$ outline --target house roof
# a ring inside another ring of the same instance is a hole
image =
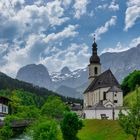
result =
[[[100,88],[110,87],[117,86],[115,87],[120,87],[120,85],[113,74],[110,69],[106,71],[101,74],[95,78],[92,82],[87,88],[84,92],[84,93],[93,91]]]
[[[12,101],[8,98],[3,96],[0,96],[0,100],[3,99],[8,101]]]

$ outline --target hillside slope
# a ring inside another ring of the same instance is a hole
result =
[[[80,139],[81,140],[133,140],[132,136],[127,135],[122,129],[119,125],[117,121],[105,120],[84,120],[84,125],[85,125],[82,130],[79,131],[78,136]]]
[[[45,88],[41,88],[37,86],[35,86],[29,83],[17,80],[18,79],[14,79],[10,77],[5,74],[0,72],[0,90],[4,89],[4,90],[8,89],[12,91],[13,90],[17,89],[21,89],[23,90],[31,93],[42,97],[46,99],[47,97],[51,95],[53,96],[57,96],[61,97],[62,100],[65,101],[80,102],[81,104],[82,100],[71,98],[67,98],[63,96],[58,94],[55,92],[49,90]]]
[[[127,106],[131,107],[135,101],[136,99],[137,94],[136,96],[136,89],[135,91],[128,93],[124,98],[124,105]],[[140,95],[140,86],[138,90],[139,92]]]

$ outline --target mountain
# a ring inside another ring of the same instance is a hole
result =
[[[17,75],[17,78],[22,80],[24,81],[31,80],[27,82],[29,82],[40,86],[45,87],[49,84],[48,88],[51,89],[51,87],[53,91],[58,91],[58,93],[62,95],[67,96],[75,97],[75,95],[80,94],[77,96],[82,97],[83,92],[87,86],[88,84],[88,68],[79,69],[72,71],[71,72],[67,66],[63,68],[60,72],[54,72],[49,75],[47,71],[46,77],[45,74],[42,76],[39,75],[40,71],[41,71],[40,68],[38,70],[38,65],[35,65],[32,69],[28,69],[28,67],[26,66],[20,70]],[[135,47],[123,52],[109,53],[110,52],[105,53],[100,56],[102,67],[102,72],[108,69],[110,69],[118,80],[120,82],[122,81],[125,76],[126,76],[131,72],[137,69],[140,69],[140,44]],[[22,69],[24,74],[21,73]],[[36,72],[38,76],[34,76],[36,75]],[[87,64],[88,66],[88,61]],[[37,70],[32,70],[35,69]]]
[[[43,103],[43,99],[44,100],[46,101],[49,95],[50,96],[59,96],[63,101],[67,102],[67,101],[71,102],[80,103],[83,101],[78,99],[73,98],[65,97],[56,93],[56,92],[51,91],[45,88],[40,87],[32,85],[32,84],[25,82],[15,79],[12,78],[1,72],[0,73],[0,90],[7,90],[11,92],[14,90],[23,90],[28,92],[33,95],[35,95],[35,98],[38,98],[34,100],[38,101],[37,100]]]
[[[34,64],[30,64],[30,65],[25,66],[20,69],[19,70],[17,74],[16,79],[30,83],[34,84],[32,85],[37,85],[41,87],[46,87],[44,88],[52,89],[52,82],[49,74],[47,69],[44,65],[40,64],[38,65]]]
[[[139,70],[140,68],[140,44],[138,45],[137,46],[137,47],[132,48],[126,51],[117,53],[105,53],[100,56],[101,60],[102,66],[103,71],[108,69],[110,68],[118,80],[119,81],[121,82],[123,79],[125,77],[131,72],[135,70]]]
[[[56,88],[56,92],[60,94],[61,95],[65,95],[67,97],[80,98],[81,98],[80,93],[76,91],[76,89],[62,85],[60,87],[59,86],[57,90]]]
[[[84,83],[88,81],[88,77],[87,79],[88,75],[87,68],[74,70],[74,71],[67,70],[67,74],[66,72],[65,74],[66,70],[65,72],[62,71],[66,68],[64,68],[59,72],[55,72],[51,74],[50,75],[52,79],[52,81],[54,85],[54,89],[56,89],[60,86],[62,85],[73,88],[76,88]]]
[[[3,90],[7,89],[12,90],[18,89],[22,89],[22,90],[30,92],[34,94],[46,97],[49,95],[57,95],[58,97],[58,94],[48,90],[49,89],[43,88],[41,88],[37,86],[35,86],[30,83],[29,83],[15,79],[12,78],[1,72],[0,73],[0,90],[5,89]]]
[[[65,75],[66,74],[70,74],[71,72],[68,67],[65,66],[61,71],[62,72],[60,73]]]

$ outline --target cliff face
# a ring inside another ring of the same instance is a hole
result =
[[[44,87],[50,89],[52,89],[52,82],[50,76],[46,67],[40,64],[39,65],[31,64],[26,66],[25,66],[20,69],[19,70],[17,74],[16,79],[30,83],[32,83],[34,85],[41,86],[39,87]]]

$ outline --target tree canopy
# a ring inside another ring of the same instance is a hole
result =
[[[119,117],[119,122],[122,127],[125,131],[126,133],[131,134],[132,134],[135,140],[139,139],[138,138],[140,127],[140,90],[139,92],[137,88],[137,97],[135,102],[132,107],[133,108],[129,108],[127,111],[127,113],[120,112]]]
[[[137,85],[140,86],[140,71],[139,70],[135,70],[135,71],[131,73],[127,76],[125,77],[121,85],[121,87],[123,91],[124,95],[125,95],[131,91],[134,91]]]
[[[68,112],[66,114],[65,112],[64,118],[61,123],[61,128],[64,140],[76,140],[78,139],[76,135],[77,135],[79,129],[80,130],[83,126],[82,120],[79,119],[76,113]]]

